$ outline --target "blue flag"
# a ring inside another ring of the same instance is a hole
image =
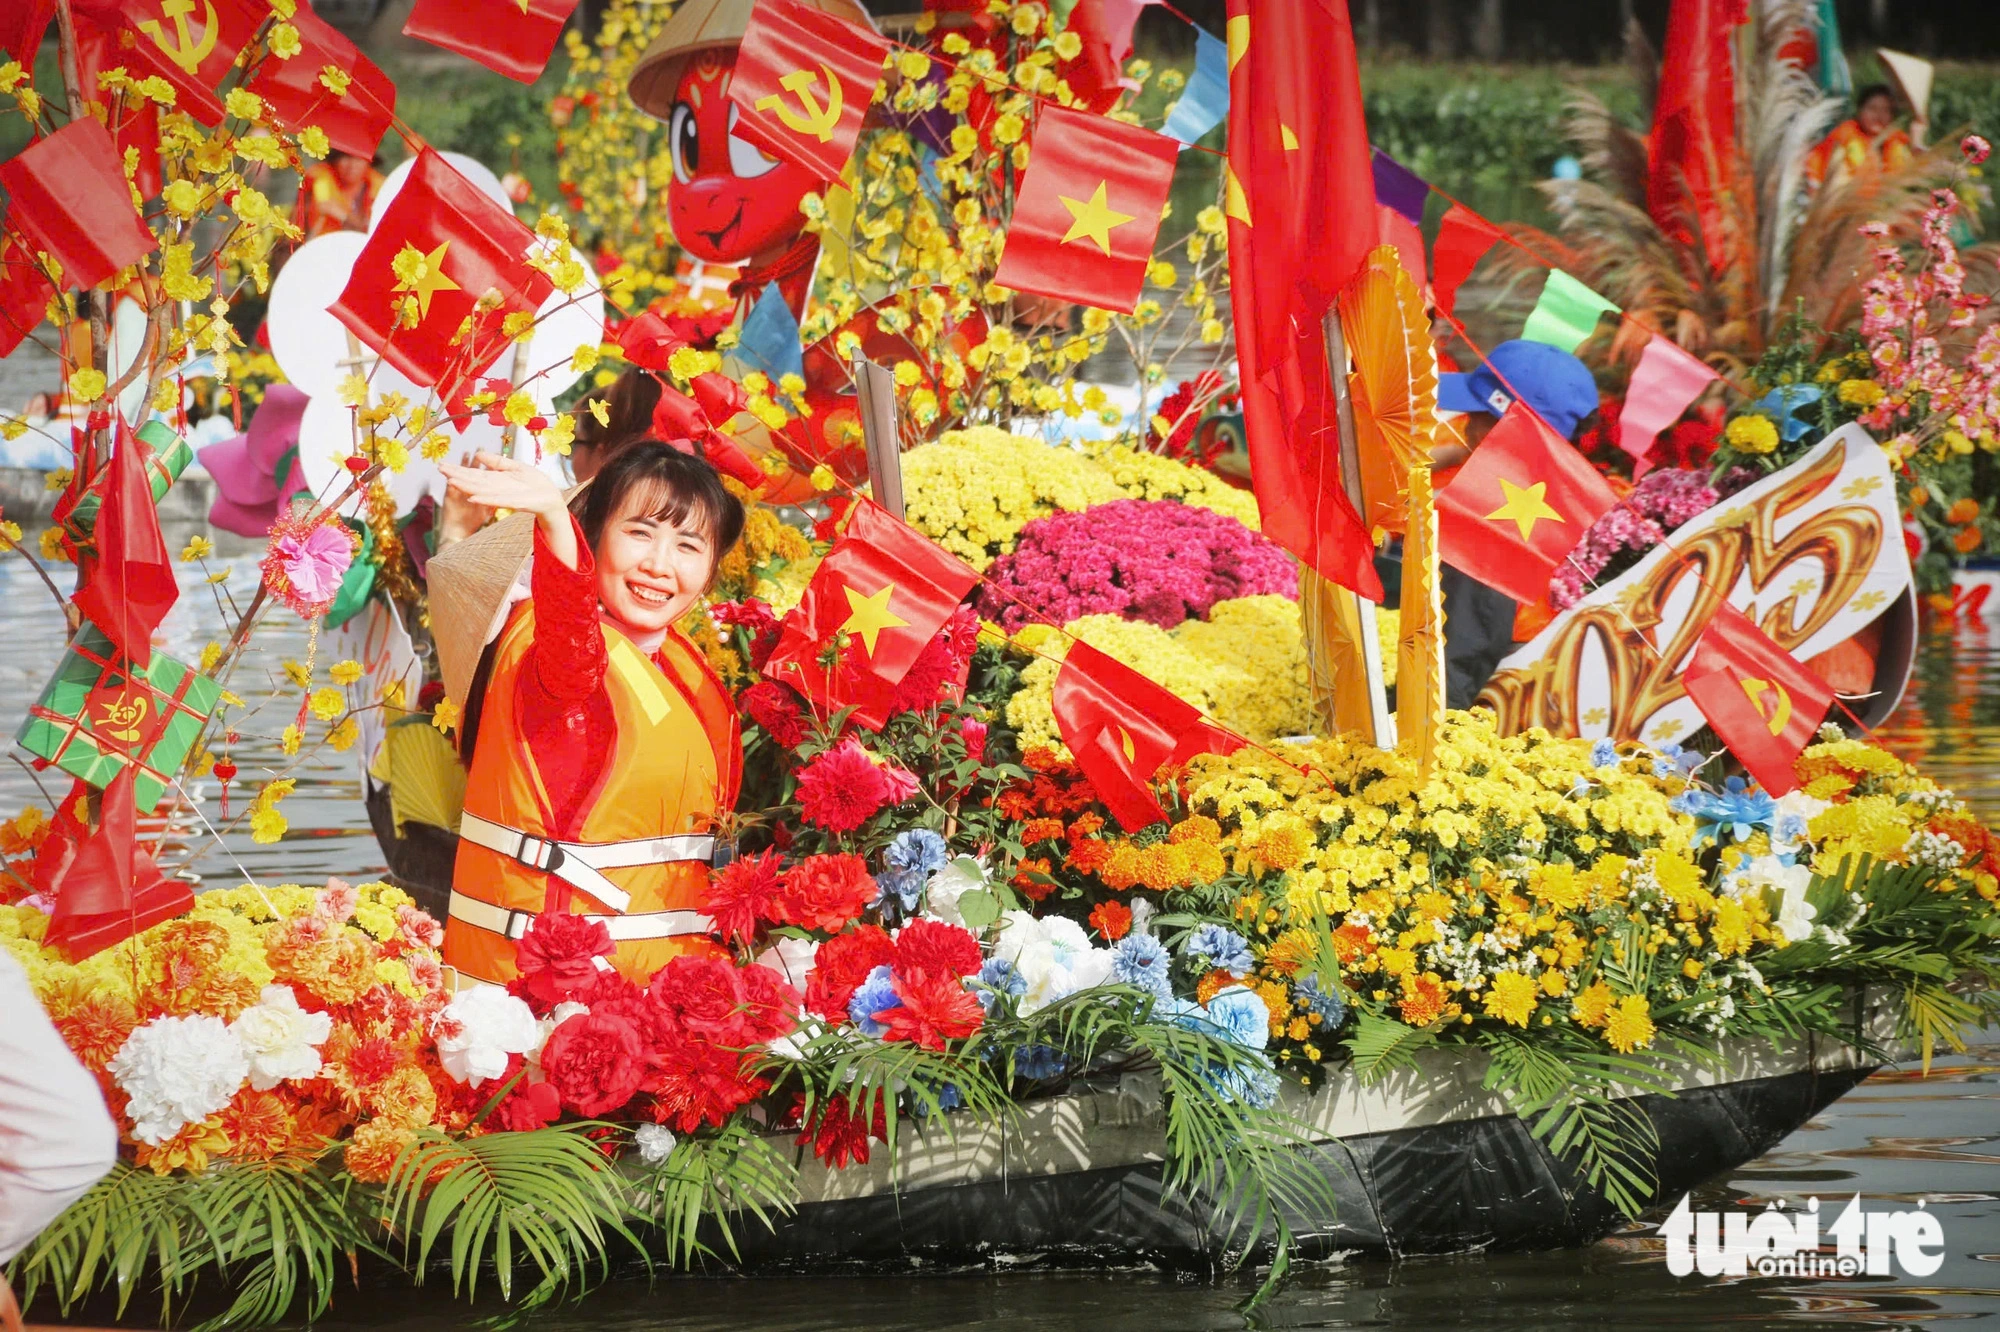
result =
[[[1193,144],[1225,118],[1229,107],[1228,64],[1226,43],[1197,28],[1197,52],[1195,66],[1183,94],[1162,126],[1162,133],[1185,144]]]
[[[785,301],[777,283],[769,283],[742,323],[735,354],[749,369],[761,370],[775,383],[785,374],[802,374],[803,358],[799,325]]]

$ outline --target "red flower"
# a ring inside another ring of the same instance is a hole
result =
[[[862,856],[846,853],[810,856],[784,872],[779,893],[774,906],[778,921],[831,932],[842,929],[861,913],[877,894],[877,887]]]
[[[558,1118],[561,1111],[560,1097],[552,1082],[530,1083],[523,1080],[488,1117],[485,1126],[498,1131],[528,1131],[544,1127]]]
[[[961,736],[968,759],[974,762],[983,762],[989,726],[985,722],[970,718],[964,718],[960,724]]]
[[[594,958],[613,955],[615,946],[605,925],[565,911],[543,911],[515,946],[519,979],[508,987],[542,1014],[563,1001],[573,999],[592,988],[600,974]]]
[[[656,1120],[686,1134],[706,1125],[720,1126],[739,1108],[754,1099],[769,1087],[766,1081],[748,1074],[755,1057],[728,1051],[684,1033],[674,1033],[655,1053],[655,1069],[645,1086],[657,1099],[653,1112]]]
[[[639,1033],[626,1019],[612,1014],[591,1013],[572,1016],[556,1028],[543,1050],[542,1062],[549,1084],[554,1087],[563,1104],[584,1117],[597,1117],[623,1107],[639,1089],[646,1076],[645,1049]]]
[[[743,855],[712,875],[703,898],[703,908],[714,922],[715,932],[725,937],[747,942],[755,933],[758,921],[771,919],[774,901],[779,889],[781,857],[773,851]]]
[[[711,615],[719,625],[745,628],[750,636],[749,652],[751,668],[761,670],[780,636],[781,624],[767,603],[753,597],[739,602],[720,602],[711,608]]]
[[[935,705],[943,697],[956,698],[962,694],[967,668],[977,642],[979,616],[971,606],[961,606],[920,653],[893,692],[887,709],[892,715],[908,711],[920,711]]]
[[[966,977],[979,971],[983,961],[977,938],[962,927],[919,917],[902,928],[895,937],[895,957],[893,965],[899,976],[923,972]]]
[[[869,1160],[869,1139],[887,1140],[886,1117],[881,1091],[877,1090],[862,1094],[859,1105],[851,1105],[843,1094],[821,1100],[815,1107],[813,1117],[804,1121],[804,1130],[797,1139],[799,1146],[810,1145],[819,1159],[837,1169],[845,1167],[849,1162],[864,1164]],[[872,1117],[862,1109],[872,1098]],[[803,1117],[804,1109],[802,1097],[800,1106],[794,1113]]]
[[[902,1005],[879,1012],[875,1018],[886,1026],[885,1039],[911,1042],[930,1050],[942,1050],[946,1040],[968,1037],[979,1029],[985,1013],[977,997],[966,990],[961,979],[948,973],[920,972],[906,975],[898,971],[892,983]]]
[[[763,680],[749,687],[740,697],[740,705],[745,714],[768,733],[778,745],[790,749],[803,742],[808,732],[807,719],[793,690],[775,681]]]
[[[1129,933],[1132,923],[1132,912],[1124,905],[1116,901],[1108,900],[1098,904],[1089,914],[1089,922],[1106,941],[1115,942]]]
[[[672,959],[652,976],[647,993],[654,1007],[669,1018],[671,1029],[731,1049],[743,1049],[768,1043],[790,1025],[790,1015],[798,1001],[798,994],[766,967],[739,968],[723,958],[683,956]]]
[[[890,794],[889,780],[857,741],[849,738],[819,755],[801,770],[796,793],[805,819],[831,832],[842,833],[858,827],[881,808]]]
[[[854,992],[875,967],[893,965],[897,950],[887,933],[877,926],[863,925],[850,932],[839,935],[822,943],[817,952],[813,969],[807,981],[806,1004],[809,1010],[830,1021],[846,1022],[848,1005]]]

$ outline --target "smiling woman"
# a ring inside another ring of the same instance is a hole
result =
[[[514,605],[470,692],[464,731],[471,760],[443,959],[468,979],[503,983],[514,975],[514,944],[534,915],[546,910],[578,913],[581,928],[601,931],[619,969],[640,982],[675,955],[718,948],[698,907],[716,851],[717,817],[735,804],[741,757],[734,707],[699,651],[672,628],[708,587],[717,561],[741,535],[744,513],[708,462],[647,439],[624,449],[569,506],[548,476],[522,463],[483,454],[472,465],[443,467],[454,493],[471,504],[533,513],[536,522],[529,598]]]

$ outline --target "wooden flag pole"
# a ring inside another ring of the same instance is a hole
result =
[[[851,363],[868,462],[871,495],[874,501],[900,520],[905,513],[900,465],[901,441],[893,375],[887,368],[866,359],[857,351]]]

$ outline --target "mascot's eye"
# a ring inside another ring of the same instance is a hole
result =
[[[739,115],[738,108],[732,105],[729,111],[729,124],[731,131],[728,141],[731,173],[739,179],[751,179],[767,173],[779,165],[779,160],[765,154],[758,148],[733,133]]]
[[[676,179],[683,183],[689,182],[699,168],[699,135],[693,108],[686,103],[677,103],[672,110],[669,126],[669,138],[673,169]]]

